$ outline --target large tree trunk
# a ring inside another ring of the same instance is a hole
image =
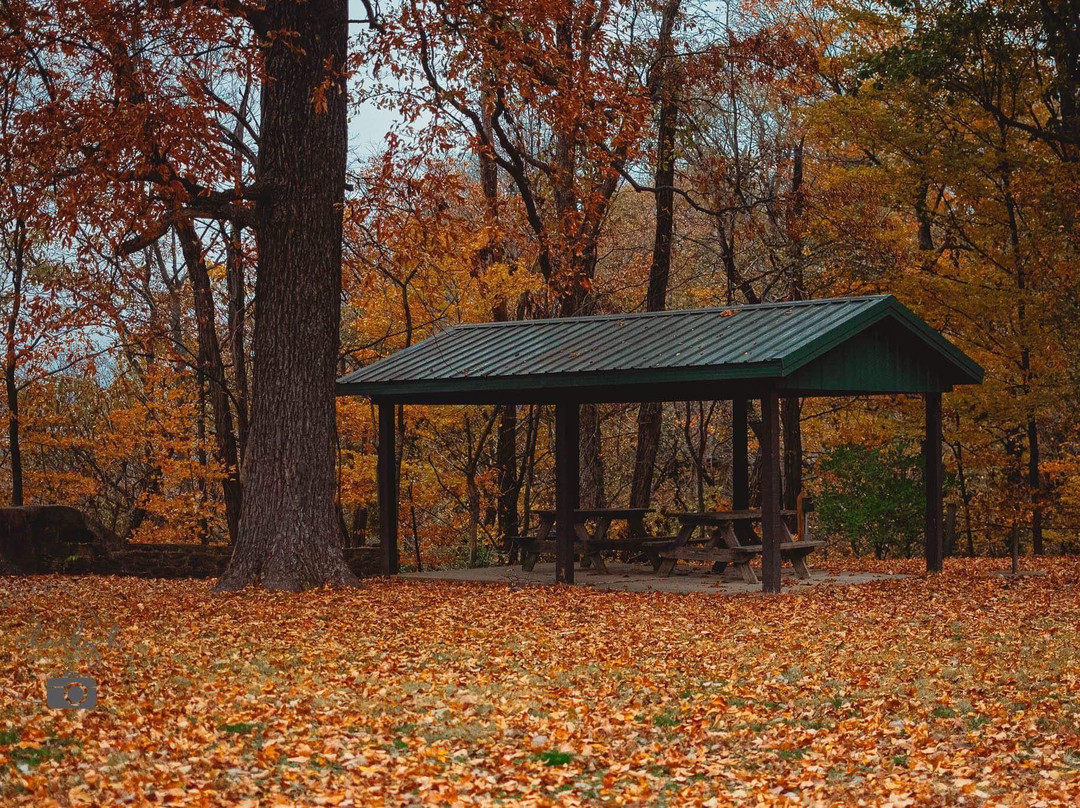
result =
[[[335,503],[334,447],[336,436],[334,386],[339,346],[340,285],[347,133],[344,78],[347,35],[347,3],[343,0],[268,0],[265,7],[266,30],[276,35],[266,42],[266,76],[262,90],[257,182],[263,191],[256,204],[258,269],[256,277],[252,424],[243,473],[245,490],[239,539],[218,589],[237,589],[254,582],[271,589],[299,590],[324,584],[343,585],[357,581],[343,560]]]
[[[191,220],[183,220],[177,224],[177,231],[192,287],[196,320],[199,372],[201,379],[208,385],[213,413],[216,454],[226,473],[222,483],[227,525],[230,543],[235,542],[239,533],[242,494],[237,443],[233,428],[232,415],[220,345],[215,322],[215,309],[211,284],[200,241]]]

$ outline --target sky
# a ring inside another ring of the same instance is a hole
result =
[[[350,105],[349,136],[350,153],[355,157],[366,158],[382,151],[385,135],[397,121],[398,116],[392,111],[378,108],[370,103],[365,102]]]
[[[382,151],[384,137],[398,119],[397,115],[392,111],[380,109],[369,103],[354,103],[350,104],[349,134],[350,156],[363,159]],[[362,20],[367,16],[361,0],[349,0],[349,16],[351,20]],[[349,27],[352,35],[361,34],[363,26],[355,24]],[[366,77],[360,76],[361,82]]]

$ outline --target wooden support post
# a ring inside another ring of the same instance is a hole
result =
[[[773,390],[763,396],[761,400],[762,415],[760,436],[761,442],[762,569],[762,588],[764,593],[779,593],[781,589],[781,556],[780,547],[782,539],[780,476],[780,443],[779,398]]]
[[[745,510],[750,508],[748,442],[748,426],[747,417],[748,403],[746,399],[734,399],[732,403],[732,506],[733,510]]]
[[[924,450],[926,500],[926,524],[925,552],[927,572],[941,572],[943,567],[943,481],[942,458],[942,401],[940,393],[925,393],[926,434],[923,446]]]
[[[557,403],[555,410],[556,520],[555,530],[556,554],[556,582],[572,584],[574,580],[574,513],[578,507],[580,491],[579,428],[579,405],[575,403]]]
[[[398,543],[398,487],[395,442],[395,408],[392,403],[379,401],[378,408],[379,436],[377,462],[377,484],[379,513],[381,573],[385,575],[397,575],[400,569]]]

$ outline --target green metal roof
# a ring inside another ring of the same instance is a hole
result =
[[[561,400],[602,401],[676,400],[749,396],[770,386],[801,395],[935,392],[982,381],[983,369],[890,295],[690,310],[459,325],[339,379],[337,393],[408,402],[544,402]]]

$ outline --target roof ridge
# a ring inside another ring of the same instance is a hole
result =
[[[551,317],[534,319],[495,321],[456,324],[432,336],[437,336],[457,329],[503,327],[524,324],[570,324],[576,322],[671,316],[683,316],[693,314],[719,313],[747,309],[767,309],[847,303],[857,301],[883,300],[895,297],[890,294],[821,298],[793,301],[775,301],[764,303],[752,303],[728,306],[684,309],[667,309],[659,311],[648,311],[613,313],[594,315],[577,315],[566,317]]]

